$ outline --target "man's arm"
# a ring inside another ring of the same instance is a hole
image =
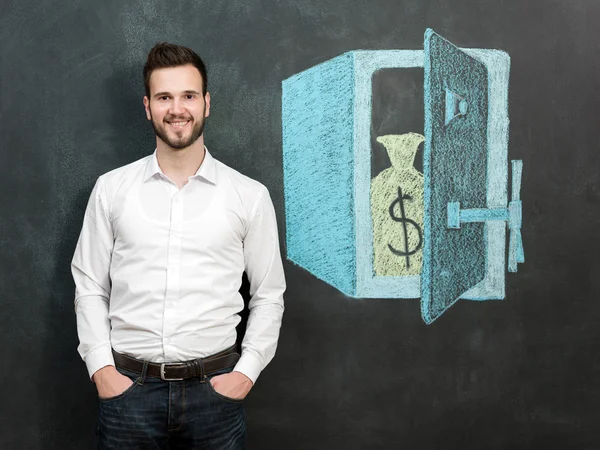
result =
[[[78,352],[86,364],[90,378],[96,382],[100,397],[107,397],[118,394],[131,384],[131,380],[117,372],[114,365],[110,340],[110,323],[108,317],[110,291],[111,287],[109,271],[114,241],[112,229],[106,205],[106,196],[102,177],[100,177],[94,187],[87,205],[82,228],[72,261],[71,268],[76,287],[75,300],[75,309],[77,320],[77,329],[80,342]]]
[[[253,209],[244,242],[245,269],[250,283],[249,315],[244,338],[242,342],[242,356],[230,374],[212,378],[213,386],[224,395],[236,398],[243,398],[254,384],[260,373],[275,355],[284,308],[283,296],[286,286],[280,252],[275,210],[268,192],[265,187],[260,198]],[[223,381],[228,378],[236,378],[230,384]]]
[[[286,285],[281,257],[275,211],[268,192],[265,187],[253,213],[244,242],[245,270],[249,279],[250,287],[249,315],[244,338],[242,342],[242,355],[234,370],[243,373],[254,383],[261,372],[273,358],[277,345],[284,307],[283,295]]]

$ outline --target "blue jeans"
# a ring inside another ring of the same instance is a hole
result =
[[[119,372],[133,380],[134,384],[120,395],[106,399],[99,398],[98,431],[98,449],[170,449],[199,449],[238,450],[245,449],[246,432],[243,400],[230,399],[221,395],[214,390],[208,379],[220,374],[231,372],[232,368],[225,369],[211,374],[204,380],[194,378],[181,381],[165,381],[150,377],[143,378],[134,372],[119,368]]]

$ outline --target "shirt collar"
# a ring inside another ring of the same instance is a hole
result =
[[[205,158],[195,174],[190,178],[200,177],[213,184],[216,184],[216,166],[215,161],[205,145]],[[159,173],[164,175],[158,163],[157,156],[157,150],[156,148],[147,163],[144,178],[144,182]]]

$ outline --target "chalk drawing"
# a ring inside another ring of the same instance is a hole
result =
[[[371,209],[373,234],[374,271],[376,276],[394,276],[417,275],[421,273],[422,259],[424,207],[423,202],[423,175],[415,169],[413,164],[419,144],[425,140],[423,135],[416,133],[408,133],[400,135],[386,135],[376,139],[385,146],[392,164],[390,168],[384,170],[371,181]]]
[[[507,227],[509,231],[508,271],[514,272],[525,259],[521,234],[522,212],[520,197],[522,162],[512,161],[512,198],[508,203],[508,86],[510,63],[509,54],[499,50],[458,48],[428,28],[425,33],[424,50],[350,51],[282,81],[282,124],[287,258],[350,297],[367,298],[420,298],[423,321],[432,323],[458,300],[497,300],[505,298],[506,251]],[[380,69],[424,68],[424,135],[414,132],[377,136],[377,141],[385,146],[392,165],[371,178],[371,141],[372,77]],[[417,146],[423,140],[423,174],[413,166]]]

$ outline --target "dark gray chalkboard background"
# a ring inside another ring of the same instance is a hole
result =
[[[351,49],[422,49],[424,31],[429,26],[458,46],[507,50],[511,57],[509,158],[524,161],[523,187],[525,264],[507,278],[506,300],[480,303],[461,301],[430,327],[421,320],[418,300],[351,300],[298,267],[286,263],[288,286],[285,315],[278,353],[246,401],[250,449],[594,449],[600,447],[600,126],[600,2],[591,0],[335,1],[56,1],[2,0],[0,18],[0,393],[0,449],[93,449],[97,402],[95,391],[76,350],[77,342],[70,263],[90,192],[97,176],[153,152],[155,137],[143,111],[142,67],[150,47],[162,40],[190,46],[207,60],[212,106],[206,129],[206,144],[217,158],[268,186],[277,211],[282,242],[285,230],[282,171],[281,80]]]

